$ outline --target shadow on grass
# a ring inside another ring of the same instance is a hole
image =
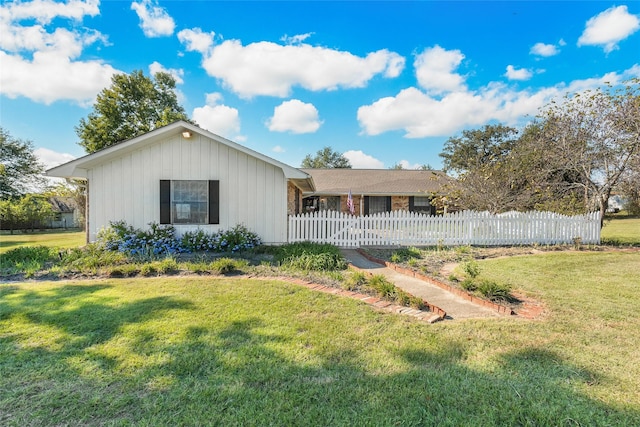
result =
[[[120,337],[117,332],[126,325],[171,314],[173,310],[192,309],[191,305],[169,297],[142,299],[124,305],[96,295],[106,285],[60,287],[55,292],[8,294],[10,301],[2,300],[2,319],[27,317],[31,323],[50,325],[80,338],[56,351],[21,347],[8,336],[0,336],[1,362],[7,365],[0,383],[4,395],[0,401],[0,423],[7,425],[126,424],[163,425],[377,425],[640,425],[640,411],[609,407],[577,391],[594,380],[594,375],[567,363],[555,353],[539,347],[505,354],[490,368],[476,369],[468,362],[464,343],[440,340],[436,344],[403,346],[388,354],[394,363],[374,362],[365,352],[333,335],[311,343],[275,329],[258,314],[227,322],[221,320],[223,327],[184,326],[178,339],[169,340],[143,328],[136,331],[130,341],[122,344],[122,351],[141,357],[140,368],[125,367],[103,355],[92,357],[92,345]],[[102,375],[79,373],[72,361],[79,357],[95,361]],[[20,359],[21,364],[11,363],[6,357]]]

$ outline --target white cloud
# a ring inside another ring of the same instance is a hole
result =
[[[358,169],[383,169],[385,164],[381,161],[359,150],[350,150],[343,153],[343,156],[348,159],[353,168]]]
[[[271,151],[278,153],[282,153],[287,151],[282,147],[278,145],[277,145],[273,147]]]
[[[536,90],[517,90],[510,86],[500,83],[492,82],[476,90],[467,90],[463,84],[458,90],[437,98],[415,87],[406,88],[394,96],[382,98],[369,105],[362,106],[358,109],[357,117],[364,134],[377,135],[388,131],[403,130],[406,138],[418,138],[440,136],[450,136],[469,126],[478,126],[494,120],[514,126],[526,116],[538,114],[539,109],[555,98],[559,98],[566,93],[601,87],[607,82],[615,85],[640,73],[640,66],[636,65],[622,74],[610,73],[601,77],[571,82],[569,85],[562,84]]]
[[[320,127],[322,123],[319,119],[319,115],[318,111],[312,103],[304,103],[298,99],[294,99],[289,101],[285,101],[274,109],[274,114],[267,122],[268,130],[278,132],[290,132],[299,134],[316,132]]]
[[[532,46],[530,50],[531,54],[544,57],[548,57],[556,55],[560,52],[555,45],[551,44],[546,44],[539,42]],[[563,42],[565,42],[561,41],[561,46]]]
[[[192,117],[195,122],[200,126],[216,134],[227,138],[239,140],[240,122],[238,110],[234,108],[221,104],[222,98],[221,94],[217,93],[210,93],[206,95],[206,105],[202,107],[198,107],[193,110]]]
[[[364,87],[372,78],[379,74],[390,78],[397,77],[404,67],[404,57],[385,49],[369,53],[363,58],[347,52],[306,44],[284,45],[268,42],[251,43],[245,46],[238,40],[229,40],[212,47],[203,56],[202,66],[210,76],[220,79],[230,90],[245,98],[261,95],[284,97],[289,96],[293,87],[298,86],[313,91],[329,90]],[[193,37],[189,38],[183,34],[182,40],[188,49],[203,51],[204,43],[196,48],[193,43]]]
[[[523,68],[521,69],[515,69],[512,65],[508,65],[505,75],[509,80],[522,80],[522,81],[530,79],[532,77],[533,73],[529,70]]]
[[[48,104],[60,100],[71,100],[83,105],[90,105],[99,91],[110,84],[112,75],[118,72],[116,69],[99,61],[73,61],[55,52],[37,52],[33,54],[33,59],[29,60],[17,55],[10,55],[0,50],[0,63],[2,63],[2,70],[0,74],[0,93],[10,98],[15,98],[23,96],[37,102]]]
[[[605,52],[608,53],[618,48],[618,42],[622,41],[640,28],[640,19],[635,15],[629,13],[626,6],[619,6],[617,7],[612,7],[591,18],[587,21],[585,29],[578,41],[578,46],[589,45],[603,46]]]
[[[448,51],[437,45],[432,48],[427,48],[421,53],[417,55],[414,64],[416,71],[416,75],[419,85],[428,92],[434,94],[440,94],[464,89],[464,77],[454,72],[465,57],[459,50],[454,50]]]
[[[131,6],[131,10],[134,10],[140,19],[140,26],[146,37],[155,37],[168,36],[172,35],[175,28],[175,23],[172,17],[168,14],[164,8],[158,6],[157,3],[150,0],[143,0],[140,2],[132,2]]]
[[[421,168],[422,166],[422,164],[417,163],[411,164],[409,161],[405,160],[401,160],[396,164],[399,164],[403,169],[416,170]]]
[[[37,102],[50,103],[62,99],[74,101],[82,105],[89,105],[101,89],[110,84],[111,76],[119,71],[99,60],[78,61],[85,47],[99,42],[107,45],[107,38],[99,32],[75,24],[73,31],[61,27],[48,30],[47,25],[56,18],[81,21],[84,16],[94,16],[99,13],[97,1],[82,2],[73,0],[66,3],[57,3],[45,0],[38,0],[28,3],[14,2],[0,5],[0,61],[2,65],[0,72],[0,93],[11,98],[23,96]]]
[[[185,45],[187,51],[195,51],[205,55],[213,45],[214,32],[205,33],[201,29],[196,27],[197,28],[181,30],[178,34],[178,38],[181,43]]]
[[[177,84],[183,84],[184,82],[183,78],[184,74],[184,69],[168,69],[166,68],[158,62],[154,61],[149,67],[149,71],[152,76],[159,72],[167,73],[171,75],[175,80]]]
[[[34,153],[39,160],[45,167],[45,169],[49,169],[59,165],[70,161],[75,159],[75,156],[68,153],[62,153],[58,152],[45,148],[38,148],[34,150]]]
[[[303,42],[305,40],[312,36],[313,33],[307,33],[303,34],[291,36],[285,35],[279,40],[287,44],[299,44]]]
[[[99,0],[69,0],[65,3],[62,3],[50,0],[34,0],[29,2],[13,2],[5,4],[0,10],[0,21],[5,22],[27,20],[34,20],[40,24],[49,24],[54,18],[65,18],[80,21],[85,15],[94,16],[99,15]]]

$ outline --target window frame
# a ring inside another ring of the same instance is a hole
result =
[[[219,208],[220,204],[219,199],[219,180],[160,180],[160,224],[187,225],[219,224]],[[180,181],[196,181],[207,182],[207,213],[205,222],[181,222],[175,221],[174,214],[174,207],[175,203],[174,196],[174,187],[173,183]]]

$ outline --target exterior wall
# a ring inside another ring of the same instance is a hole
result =
[[[287,215],[295,215],[302,212],[302,192],[294,185],[290,182],[287,183]],[[297,200],[298,202],[296,207],[296,194],[297,196]]]
[[[88,235],[90,242],[95,240],[97,232],[111,221],[123,220],[133,227],[147,229],[150,222],[159,223],[160,217],[159,180],[220,180],[220,225],[174,225],[180,235],[189,230],[201,229],[210,232],[229,229],[240,223],[258,234],[265,243],[281,243],[287,241],[287,182],[282,169],[198,134],[187,140],[176,134],[156,143],[105,162],[88,171],[89,189],[89,224]]]
[[[352,195],[352,197],[354,205],[354,215],[359,216],[360,214],[362,205],[361,200],[363,199],[362,196],[358,195]],[[348,195],[345,195],[340,197],[340,211],[346,213],[350,212],[347,206]]]
[[[78,220],[77,210],[74,210],[74,212],[65,212],[60,214],[60,220],[50,220],[50,228],[79,228],[81,225]]]

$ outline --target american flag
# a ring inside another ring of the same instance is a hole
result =
[[[347,201],[347,207],[349,211],[349,213],[353,215],[355,213],[355,209],[353,201],[352,194],[351,190],[349,190]]]

